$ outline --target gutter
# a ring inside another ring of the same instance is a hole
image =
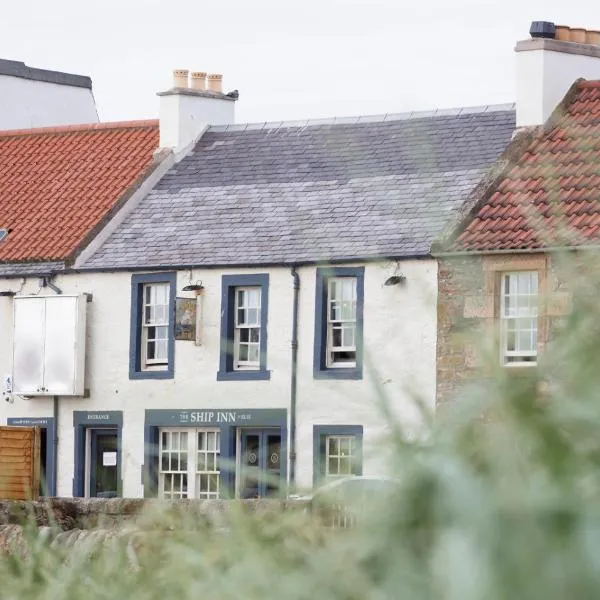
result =
[[[469,250],[449,252],[432,252],[431,255],[434,258],[459,257],[468,256],[491,255],[503,255],[526,254],[568,252],[585,250],[592,251],[596,251],[600,250],[600,245],[584,245],[580,246],[561,246],[538,248],[482,250]]]
[[[296,472],[296,438],[297,406],[297,365],[298,343],[298,324],[299,302],[300,279],[295,266],[291,267],[291,275],[293,279],[293,304],[292,327],[291,352],[291,368],[290,391],[290,486],[293,492],[295,488]]]

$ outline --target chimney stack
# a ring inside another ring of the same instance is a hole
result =
[[[575,81],[580,78],[595,80],[600,79],[600,31],[569,27],[543,21],[532,22],[530,30],[531,39],[518,42],[515,49],[517,61],[516,70],[516,99],[517,127],[534,126],[544,123]]]
[[[160,148],[171,148],[178,153],[185,149],[197,140],[202,133],[211,125],[225,125],[234,123],[235,102],[238,94],[223,94],[222,89],[222,74],[211,74],[207,76],[206,72],[194,71],[190,74],[187,69],[178,69],[173,71],[173,88],[167,91],[158,93],[160,100],[159,120],[160,124]]]

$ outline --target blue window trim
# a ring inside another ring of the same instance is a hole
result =
[[[364,267],[325,267],[316,269],[316,279],[314,351],[313,368],[313,375],[315,379],[340,379],[359,380],[363,378],[363,351],[364,303]],[[337,368],[327,367],[326,359],[327,347],[327,307],[328,279],[334,277],[357,277],[357,303],[356,316],[357,320],[356,335],[356,366],[352,368]]]
[[[176,286],[176,272],[162,272],[160,273],[134,274],[131,279],[131,305],[129,375],[129,379],[174,379],[174,330]],[[168,359],[168,368],[163,370],[142,370],[141,365],[142,350],[141,345],[141,320],[143,297],[142,291],[143,285],[149,283],[170,283],[169,308]]]
[[[217,373],[217,381],[227,381],[270,380],[270,373],[267,369],[267,335],[269,274],[247,274],[245,275],[222,275],[221,324],[220,334],[221,338],[219,362],[219,369]],[[261,290],[261,328],[260,351],[260,366],[258,370],[233,370],[233,339],[234,327],[235,287],[259,286]]]
[[[73,489],[73,497],[85,497],[86,433],[86,429],[110,429],[117,430],[117,452],[118,496],[122,497],[122,437],[123,411],[73,411],[74,439],[74,466]],[[99,414],[103,418],[96,418]]]
[[[46,430],[46,462],[44,466],[45,474],[46,496],[56,496],[56,482],[54,478],[56,457],[55,454],[55,437],[56,433],[55,426],[55,420],[53,417],[21,418],[8,417],[7,420],[7,426],[39,427]]]
[[[357,446],[360,459],[357,465],[357,472],[354,474],[360,476],[363,472],[363,455],[362,451],[363,441],[363,425],[313,425],[313,486],[317,487],[324,478],[324,457],[322,451],[322,438],[329,435],[351,435],[357,437]]]

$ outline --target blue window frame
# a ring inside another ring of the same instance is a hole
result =
[[[316,269],[315,323],[313,373],[315,379],[363,379],[363,330],[364,320],[363,316],[364,294],[364,267],[328,267]]]
[[[176,273],[172,272],[164,273],[138,274],[132,275],[131,284],[130,358],[129,373],[130,379],[172,379],[174,375],[174,330],[176,286]],[[166,317],[162,315],[161,325],[149,327],[145,312],[147,305],[146,293],[151,294],[151,290],[147,289],[154,284],[166,284],[168,288],[168,300]],[[160,360],[152,356],[149,361],[146,357],[148,347],[156,348],[160,345],[162,350],[155,355],[160,356]],[[150,335],[151,339],[144,339]],[[162,339],[153,339],[160,336]]]
[[[313,425],[313,483],[316,487],[323,482],[341,477],[356,476],[362,475],[362,453],[363,427],[359,425]]]
[[[270,380],[270,373],[267,369],[267,329],[269,274],[249,274],[247,275],[222,275],[221,325],[221,339],[219,369],[216,380],[223,381],[248,380]]]

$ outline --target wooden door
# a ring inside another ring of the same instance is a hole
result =
[[[19,500],[37,500],[40,486],[40,427],[0,427],[0,499]]]

